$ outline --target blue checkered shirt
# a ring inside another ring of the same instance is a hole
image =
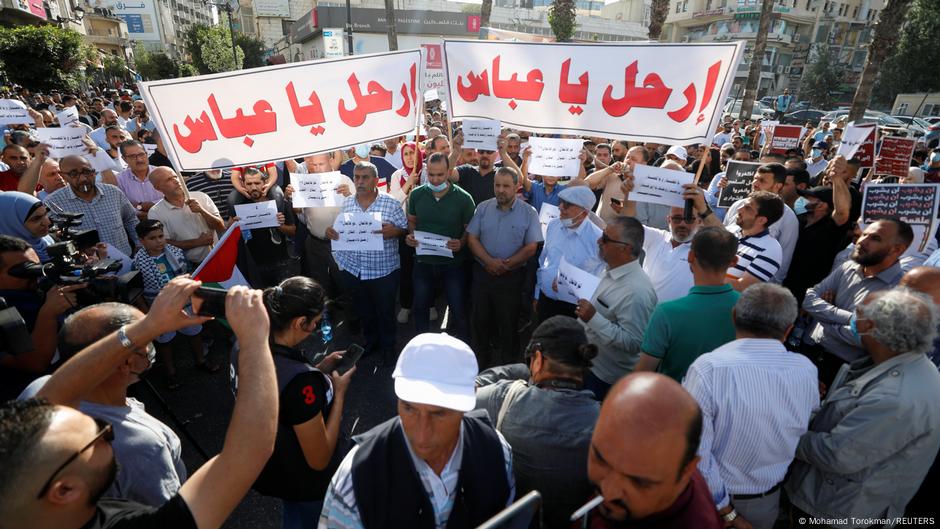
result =
[[[128,236],[135,246],[140,245],[135,230],[138,221],[136,211],[119,187],[100,183],[96,184],[97,192],[94,198],[88,202],[77,197],[70,186],[66,186],[46,196],[45,203],[52,203],[67,212],[84,214],[81,223],[77,226],[78,230],[92,229],[97,230],[101,241],[110,244],[126,255],[131,257],[133,253]]]
[[[383,239],[383,251],[339,251],[333,252],[333,256],[340,268],[363,280],[381,278],[391,273],[400,267],[399,248],[398,239]],[[355,195],[346,197],[341,208],[341,213],[380,213],[382,224],[390,223],[401,229],[407,229],[407,221],[400,203],[386,194],[380,193],[367,210],[363,210],[359,205]]]

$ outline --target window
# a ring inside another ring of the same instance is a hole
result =
[[[852,19],[857,18],[858,13],[859,9],[859,6],[855,6],[853,10]]]
[[[281,20],[282,30],[282,35],[289,35],[292,23],[292,21],[284,19]]]
[[[907,103],[903,103],[898,106],[897,113],[900,115],[907,115],[907,113],[909,109],[909,104]]]

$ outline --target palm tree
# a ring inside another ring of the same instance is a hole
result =
[[[751,115],[751,111],[758,91],[761,74],[761,68],[766,47],[767,37],[769,32],[774,0],[763,0],[762,5],[758,31],[754,45],[740,113],[740,119],[749,119]]]
[[[670,5],[670,0],[652,0],[650,10],[650,20],[648,30],[648,37],[650,41],[659,41],[665,19],[666,20]]]
[[[479,39],[484,40],[487,38],[486,31],[484,28],[488,28],[490,24],[490,17],[492,9],[492,0],[482,0],[480,23],[480,30],[478,36]]]
[[[868,47],[867,61],[860,78],[859,82],[848,117],[850,122],[862,118],[870,100],[875,81],[884,61],[890,53],[895,51],[905,17],[913,0],[888,0],[875,25],[873,38]]]

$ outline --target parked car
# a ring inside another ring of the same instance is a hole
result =
[[[784,115],[781,121],[782,124],[797,124],[802,125],[809,121],[814,127],[819,125],[820,120],[825,113],[824,111],[813,109],[808,109],[804,110],[799,110]]]
[[[752,119],[760,118],[761,119],[773,119],[774,113],[773,109],[759,101],[755,101],[751,114]],[[739,99],[739,100],[726,104],[723,110],[723,114],[730,115],[734,118],[739,118],[741,113],[741,106],[743,101]]]
[[[922,119],[929,124],[932,125],[940,123],[940,116],[932,116],[928,117],[924,117],[920,119]]]
[[[923,139],[926,143],[928,147],[932,149],[936,147],[940,144],[940,119],[937,122],[931,125],[928,130]]]
[[[886,134],[916,137],[913,130],[910,135],[906,128],[906,124],[882,112],[876,111],[866,111],[863,118],[857,120],[857,124],[862,124],[873,123],[877,125],[882,134]],[[849,115],[849,110],[837,110],[828,113],[821,117],[820,122],[834,122]]]
[[[925,135],[928,131],[930,127],[930,124],[917,117],[905,116],[891,116],[894,118],[902,122],[911,131],[915,137],[919,137]]]

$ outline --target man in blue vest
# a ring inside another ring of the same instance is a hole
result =
[[[793,103],[793,99],[788,89],[784,89],[783,94],[778,96],[774,100],[773,105],[775,112],[775,117],[774,119],[779,121],[790,109]]]
[[[320,529],[431,529],[447,527],[476,527],[510,504],[515,493],[510,446],[490,424],[485,411],[469,413],[475,406],[475,378],[478,372],[476,356],[467,344],[445,334],[426,333],[416,336],[402,350],[393,375],[398,402],[398,416],[355,438],[357,444],[344,459],[330,483],[319,522]]]

